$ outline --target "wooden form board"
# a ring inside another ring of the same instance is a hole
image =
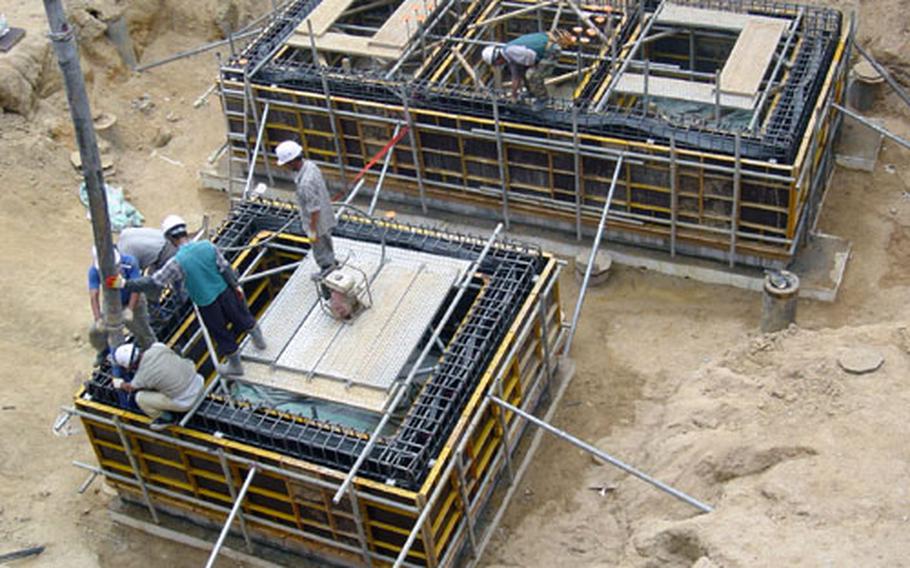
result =
[[[340,33],[328,32],[319,37],[315,37],[315,43],[318,50],[359,56],[393,60],[399,58],[402,52],[398,49],[379,46],[372,43],[369,37],[363,36],[356,36]],[[294,34],[287,40],[286,44],[301,49],[310,49],[311,45],[309,35]]]
[[[725,11],[700,8],[675,4],[667,3],[655,22],[659,24],[676,25],[694,28],[719,29],[738,32],[742,30],[748,22],[753,21],[784,22],[788,24],[789,20]]]
[[[711,105],[715,104],[715,91],[713,83],[702,83],[680,79],[650,76],[648,80],[648,96],[660,97],[678,100],[682,100]],[[616,84],[616,92],[638,95],[644,94],[644,78],[642,74],[624,73]],[[734,94],[722,93],[720,103],[723,108],[752,109],[754,105],[754,98]]]
[[[413,30],[417,30],[418,19],[423,20],[428,17],[427,9],[431,11],[432,0],[404,0],[392,15],[386,21],[373,37],[371,43],[376,45],[401,48],[407,43]]]
[[[760,86],[787,25],[783,20],[760,21],[754,20],[746,23],[725,64],[721,73],[720,82],[723,91],[753,97],[758,94]]]
[[[403,0],[392,14],[376,32],[373,36],[358,36],[328,31],[332,26],[354,2],[354,0],[323,0],[296,29],[286,44],[300,48],[311,48],[307,24],[307,20],[311,23],[317,49],[323,51],[384,59],[396,59],[400,57],[404,47],[418,28],[419,21],[424,20],[435,7],[435,0]]]
[[[307,20],[311,23],[314,35],[318,37],[324,34],[341,15],[346,10],[353,4],[354,0],[322,0],[319,5],[315,7],[308,17],[296,28],[296,32],[304,35],[308,35],[308,31]]]

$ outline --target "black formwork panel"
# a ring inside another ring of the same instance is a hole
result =
[[[437,369],[426,382],[395,434],[380,439],[363,464],[360,475],[411,489],[418,487],[491,359],[499,347],[544,265],[544,258],[538,248],[508,241],[491,248],[478,269],[486,280],[477,299],[458,324],[458,330],[443,352]],[[256,406],[217,395],[209,395],[186,426],[208,433],[218,432],[229,438],[344,471],[349,470],[366,445],[369,434],[322,421],[276,412],[264,404]],[[430,227],[379,224],[364,217],[342,217],[334,232],[336,236],[468,260],[476,260],[485,246],[485,239],[454,233],[444,233]],[[244,201],[235,205],[213,241],[232,262],[240,252],[236,249],[248,244],[262,231],[281,231],[288,234],[304,235],[295,207],[276,202]],[[109,366],[104,364],[87,384],[87,390],[94,400],[120,408],[127,408],[111,385]],[[159,337],[171,337],[193,310],[189,301],[179,304],[175,297],[164,302],[171,316],[156,323],[155,330]]]
[[[400,104],[402,95],[407,95],[411,107],[489,119],[494,116],[490,96],[465,86],[439,84],[400,73],[387,78],[384,71],[343,72],[340,68],[315,66],[292,56],[273,57],[286,40],[317,4],[319,0],[300,0],[291,4],[252,45],[221,70],[224,80],[243,81],[245,74],[252,83],[264,86],[274,85],[299,91],[323,94],[324,79],[332,96],[393,105]],[[747,159],[773,160],[781,164],[791,163],[795,157],[835,52],[844,23],[840,12],[832,9],[763,0],[746,0],[733,4],[719,0],[680,0],[700,7],[742,11],[755,14],[792,17],[801,8],[803,17],[795,47],[796,57],[777,93],[777,101],[760,134],[743,133],[742,156]],[[610,73],[610,65],[605,61],[595,69],[583,92],[575,101],[553,100],[542,111],[532,111],[527,105],[511,103],[506,97],[498,101],[501,120],[571,131],[571,107],[576,105],[580,132],[597,136],[613,137],[631,141],[667,144],[672,136],[678,147],[729,155],[734,154],[734,133],[715,126],[692,124],[683,125],[639,107],[627,108],[610,105],[600,112],[594,111],[593,95]],[[639,24],[640,13],[633,12],[622,36],[628,39]],[[455,28],[444,32],[455,34],[478,14],[471,14]],[[432,68],[443,55],[425,63]],[[650,11],[656,8],[656,2],[645,3]]]

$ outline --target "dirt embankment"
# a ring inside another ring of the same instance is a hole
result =
[[[110,27],[117,19],[125,21],[137,56],[141,62],[149,47],[164,36],[190,37],[196,44],[225,37],[262,13],[270,3],[262,0],[200,0],[189,2],[174,0],[72,0],[65,4],[70,21],[74,26],[82,57],[82,67],[91,88],[97,83],[105,86],[128,81],[130,74],[110,39]],[[46,36],[46,24],[41,21],[42,13],[33,6],[14,6],[4,11],[13,25],[27,28],[27,36],[22,43],[9,53],[0,55],[0,109],[30,117],[38,111],[39,102],[62,89],[62,85],[51,45]]]
[[[93,354],[84,337],[91,318],[85,276],[90,259],[91,231],[76,192],[82,179],[70,161],[76,147],[58,66],[46,36],[47,26],[41,2],[16,1],[0,6],[12,25],[27,29],[27,36],[10,54],[0,55],[0,177],[0,244],[6,268],[0,271],[0,383],[5,387],[0,416],[0,553],[41,543],[48,548],[40,557],[19,562],[23,566],[43,566],[140,568],[150,565],[201,566],[206,555],[113,526],[106,514],[107,497],[96,482],[85,496],[75,494],[86,473],[69,465],[72,460],[95,461],[78,424],[70,437],[53,437],[50,427],[62,406],[67,405],[91,365]],[[192,103],[210,87],[216,75],[216,60],[210,52],[141,74],[128,73],[106,35],[107,18],[120,13],[127,18],[140,62],[152,61],[222,36],[217,13],[221,9],[239,27],[271,6],[270,1],[223,1],[132,0],[116,2],[66,2],[76,24],[92,111],[116,116],[116,125],[98,135],[105,156],[113,163],[104,180],[125,189],[130,200],[142,211],[149,226],[157,226],[167,213],[180,213],[195,227],[206,213],[218,220],[227,209],[225,195],[199,189],[198,168],[224,141],[224,122],[216,96],[197,108]]]
[[[596,441],[596,445],[715,508],[711,514],[699,514],[694,508],[610,466],[596,464],[573,450],[545,448],[542,455],[580,462],[569,479],[544,472],[533,472],[517,505],[526,515],[509,515],[490,557],[490,566],[527,566],[756,567],[838,565],[898,566],[906,564],[909,493],[904,490],[910,456],[905,440],[910,433],[905,411],[910,398],[905,379],[910,375],[910,330],[905,324],[893,323],[813,331],[795,328],[775,334],[744,337],[717,358],[708,358],[691,373],[664,373],[643,382],[632,421],[603,404],[604,422],[615,423],[609,435]],[[883,356],[884,363],[879,370],[861,376],[844,371],[839,361],[859,347]],[[573,432],[588,429],[568,414],[560,424]],[[613,367],[607,374],[621,386],[627,370]],[[910,313],[902,309],[903,322],[910,321]]]

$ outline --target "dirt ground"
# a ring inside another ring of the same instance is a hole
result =
[[[751,292],[668,277],[636,269],[618,268],[607,285],[590,291],[573,352],[578,371],[556,416],[555,424],[715,507],[706,516],[554,439],[545,440],[484,561],[488,566],[647,566],[910,565],[907,426],[910,280],[910,153],[888,142],[872,175],[837,170],[818,225],[822,231],[851,239],[854,250],[837,303],[800,302],[798,327],[772,336],[757,333],[761,296]],[[48,546],[44,554],[16,566],[200,566],[205,554],[112,525],[105,508],[110,498],[96,482],[84,496],[75,492],[86,475],[69,462],[95,460],[78,426],[61,438],[51,432],[52,423],[90,367],[93,354],[84,337],[90,314],[84,276],[90,259],[91,233],[76,192],[81,178],[69,162],[75,143],[55,63],[44,39],[46,25],[40,2],[5,0],[0,11],[30,34],[18,59],[0,56],[0,155],[0,241],[7,268],[0,272],[0,385],[0,553],[36,544]],[[127,74],[104,39],[102,19],[124,11],[143,62],[205,42],[261,12],[269,2],[199,1],[108,2],[75,3],[93,109],[117,115],[117,125],[105,136],[116,171],[107,181],[122,186],[153,227],[168,213],[179,212],[195,225],[207,214],[218,220],[228,208],[225,195],[201,189],[195,172],[224,140],[224,122],[216,99],[197,109],[192,104],[210,86],[217,70],[214,55],[208,53],[139,75]],[[858,9],[859,39],[902,77],[907,77],[910,18],[901,8],[906,0],[871,0],[836,4]],[[836,363],[839,356],[856,345],[872,347],[886,358],[882,369],[864,376],[847,375]],[[910,138],[909,115],[894,95],[886,95],[870,113],[900,135]],[[562,282],[568,311],[578,287],[569,275]]]

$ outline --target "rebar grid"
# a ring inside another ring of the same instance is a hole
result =
[[[290,55],[268,60],[256,58],[276,50],[312,8],[315,0],[302,1],[291,5],[285,13],[240,59],[258,71],[250,78],[254,83],[280,86],[308,92],[321,92],[324,77],[332,96],[389,104],[399,104],[404,93],[413,108],[435,110],[486,118],[494,116],[489,92],[474,87],[426,80],[427,71],[415,77],[399,73],[390,80],[384,70],[364,71],[320,66]],[[552,99],[543,111],[533,113],[527,105],[511,103],[502,92],[497,95],[501,119],[550,128],[570,129],[573,104],[578,110],[578,128],[581,133],[622,138],[627,140],[668,144],[672,136],[680,147],[733,155],[735,127],[724,124],[692,124],[659,114],[641,105],[621,106],[611,100],[602,112],[593,112],[595,92],[611,73],[612,64],[607,57],[592,72],[583,90],[575,100]],[[817,96],[825,80],[825,71],[833,56],[842,24],[840,12],[814,7],[801,7],[805,12],[800,28],[795,60],[780,88],[778,102],[770,108],[764,127],[758,135],[742,133],[742,154],[744,158],[789,163],[794,158]],[[681,3],[693,6],[774,16],[794,16],[800,5],[766,0],[689,0]],[[450,30],[440,30],[442,18],[424,31],[428,40],[447,37],[459,40],[471,19],[476,20],[480,11],[477,5],[464,3],[473,10]],[[429,60],[418,62],[421,71],[437,69],[448,49],[430,50]],[[621,30],[621,41],[627,41],[639,25],[640,11],[630,9],[629,22]],[[235,66],[225,66],[222,71],[226,79],[241,79],[243,70]],[[653,10],[658,3],[651,1],[647,6]],[[420,50],[414,50],[412,57],[420,56]]]
[[[447,336],[452,338],[441,357],[438,366],[417,397],[395,434],[379,441],[361,468],[361,475],[411,488],[417,487],[429,469],[429,465],[454,425],[470,394],[505,335],[544,264],[544,258],[539,248],[505,239],[488,253],[478,271],[488,276],[478,297]],[[212,393],[200,406],[186,426],[210,433],[219,432],[229,438],[343,470],[350,468],[366,444],[367,433],[319,420],[277,411],[263,403],[252,404]],[[479,237],[398,223],[379,222],[356,215],[343,215],[334,232],[336,236],[371,242],[385,241],[385,245],[463,259],[475,259],[486,242]],[[213,239],[217,246],[226,248],[247,244],[262,231],[283,229],[289,234],[304,235],[296,209],[285,202],[243,201],[235,205]],[[116,407],[134,410],[112,385],[109,364],[105,363],[87,384],[87,390],[94,400]],[[176,298],[167,298],[173,316],[156,327],[159,337],[170,337],[192,312],[191,303],[178,304]],[[229,261],[236,259],[240,251],[230,250],[224,253]]]

